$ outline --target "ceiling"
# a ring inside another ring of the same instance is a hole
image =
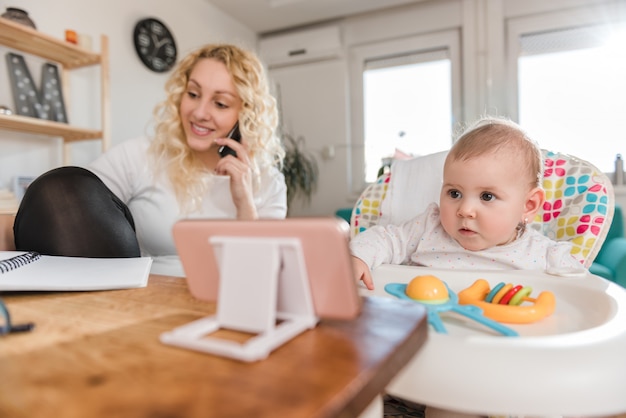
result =
[[[419,2],[424,0],[207,0],[257,33],[262,34],[280,30],[339,18],[360,13],[380,10],[395,6]]]

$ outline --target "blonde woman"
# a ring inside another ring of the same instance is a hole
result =
[[[123,142],[100,157],[87,170],[76,167],[63,167],[46,173],[32,183],[22,201],[14,227],[16,248],[50,254],[98,257],[130,257],[144,255],[154,257],[152,273],[182,275],[171,232],[174,223],[185,216],[224,219],[284,218],[286,214],[286,186],[279,168],[285,153],[276,135],[277,113],[275,100],[270,94],[262,65],[254,54],[232,45],[205,45],[185,57],[177,66],[166,84],[167,99],[155,108],[155,132],[153,138],[143,137]],[[241,133],[241,142],[227,137],[236,126]],[[224,156],[218,151],[227,146],[235,152]]]

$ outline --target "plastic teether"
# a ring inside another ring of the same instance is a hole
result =
[[[456,312],[488,327],[506,336],[518,336],[517,332],[495,321],[483,316],[481,309],[475,306],[469,305],[463,306],[458,304],[459,298],[447,285],[437,277],[430,275],[414,277],[408,284],[392,283],[385,285],[385,291],[401,299],[411,300],[422,304],[426,307],[428,321],[435,331],[441,333],[448,333],[439,315],[440,312],[451,311]]]
[[[486,316],[496,321],[507,323],[514,323],[518,324],[535,322],[553,313],[555,309],[556,301],[553,293],[548,291],[541,292],[536,298],[529,297],[532,291],[532,287],[499,283],[491,290],[487,281],[479,278],[472,286],[459,292],[459,304],[464,305],[472,305],[480,307]],[[531,302],[529,306],[521,306],[523,302]]]

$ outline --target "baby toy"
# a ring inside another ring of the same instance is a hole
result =
[[[411,300],[423,304],[427,310],[427,318],[430,325],[432,325],[436,332],[443,333],[448,333],[439,315],[440,312],[451,311],[456,312],[488,327],[506,336],[518,336],[517,332],[499,323],[484,316],[480,307],[469,305],[459,305],[459,298],[445,283],[435,276],[428,275],[414,277],[408,284],[394,283],[386,284],[385,291],[401,299]]]
[[[458,298],[461,305],[473,305],[481,308],[485,316],[499,322],[520,324],[534,322],[539,320],[553,313],[555,309],[555,298],[553,293],[548,291],[541,292],[536,299],[528,297],[532,291],[532,287],[500,283],[490,290],[487,280],[479,279],[469,287],[459,292]],[[525,301],[534,303],[528,306],[519,306]]]

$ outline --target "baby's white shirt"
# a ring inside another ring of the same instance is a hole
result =
[[[439,208],[436,203],[431,203],[423,213],[400,225],[374,226],[354,237],[349,244],[353,255],[361,259],[372,269],[382,264],[395,264],[416,265],[436,268],[455,269],[481,269],[490,270],[513,269],[540,270],[553,274],[583,274],[586,270],[582,265],[571,253],[572,245],[568,242],[556,242],[529,227],[519,238],[508,244],[479,251],[466,250],[444,231],[440,221]]]

